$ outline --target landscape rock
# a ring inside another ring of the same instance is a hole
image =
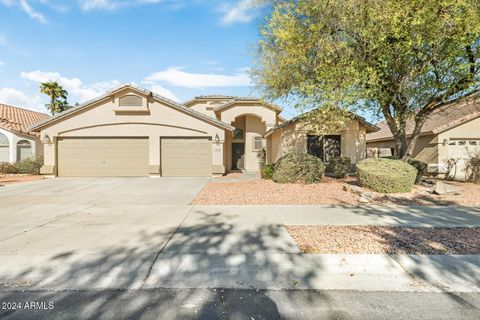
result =
[[[370,199],[372,198],[372,194],[369,192],[365,192],[361,194],[360,195],[360,196],[366,199]]]
[[[460,195],[458,189],[453,186],[450,185],[443,182],[437,182],[429,191],[429,193],[439,195]]]
[[[347,184],[343,185],[343,190],[359,195],[361,195],[365,192],[363,188],[353,185],[352,185]]]
[[[369,200],[365,198],[360,196],[358,200],[358,202],[363,203],[367,203],[371,202]]]

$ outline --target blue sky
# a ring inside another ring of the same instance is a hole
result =
[[[56,80],[69,91],[69,103],[82,102],[91,99],[120,84],[131,82],[178,101],[184,101],[201,94],[257,95],[248,75],[248,70],[252,65],[253,48],[258,38],[258,23],[262,16],[262,9],[252,0],[77,0],[68,1],[47,0],[0,0],[0,102],[21,106],[36,110],[43,111],[47,98],[38,92],[39,81]],[[286,109],[285,115],[289,118],[293,113]]]

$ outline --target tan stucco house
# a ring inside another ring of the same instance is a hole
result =
[[[14,163],[35,156],[41,156],[43,153],[43,146],[40,141],[38,132],[32,132],[29,128],[36,123],[43,121],[50,117],[46,114],[32,111],[21,108],[3,104],[0,104],[0,162],[5,162]]]
[[[343,129],[336,132],[332,132],[325,135],[319,135],[311,131],[307,122],[301,120],[301,116],[288,121],[283,122],[270,130],[264,135],[266,139],[266,154],[268,163],[274,163],[285,154],[292,151],[296,151],[315,155],[328,164],[330,157],[337,157],[341,156],[350,158],[352,165],[366,158],[366,134],[377,131],[379,129],[368,122],[363,118],[354,114],[351,119]]]
[[[465,162],[472,153],[480,151],[480,102],[476,97],[457,103],[449,104],[435,111],[426,122],[413,152],[413,157],[428,163],[428,173],[431,175],[442,175],[448,170],[447,162],[452,158],[454,164],[450,173],[454,178],[463,179],[465,176]],[[379,131],[367,135],[368,157],[386,157],[395,155],[395,142],[387,123],[383,121],[376,125],[381,129]],[[410,135],[413,130],[413,122],[408,122],[407,131]]]
[[[288,145],[276,146],[279,142],[276,137],[291,126],[281,126],[286,121],[280,115],[282,109],[275,105],[253,98],[242,98],[222,95],[200,96],[180,104],[149,91],[130,85],[124,85],[93,100],[71,109],[34,126],[32,130],[39,133],[44,146],[45,165],[41,170],[43,174],[61,176],[203,176],[220,175],[235,169],[251,171],[258,170],[257,151],[265,148],[270,161],[288,150]],[[350,127],[339,133],[342,153],[357,160],[365,156],[365,134],[369,129],[359,121],[353,121]],[[276,150],[274,156],[271,150]]]

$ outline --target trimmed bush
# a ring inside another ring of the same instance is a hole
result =
[[[43,165],[43,157],[34,157],[32,158],[26,159],[18,162],[14,164],[6,163],[0,163],[0,172],[7,174],[23,174],[40,175],[40,169]]]
[[[344,178],[347,176],[350,171],[351,159],[347,157],[336,157],[330,159],[327,169],[328,172],[332,174],[333,177],[337,179]]]
[[[274,165],[272,164],[267,164],[269,165],[264,165],[264,166],[260,168],[261,176],[264,179],[272,179],[274,172]]]
[[[426,173],[428,165],[424,162],[419,160],[413,159],[415,158],[410,158],[407,163],[414,167],[417,171],[416,179],[415,180],[415,184],[416,184],[420,183],[423,176]]]
[[[293,152],[286,155],[279,159],[275,165],[273,177],[273,181],[280,183],[307,183],[307,184],[320,182],[324,173],[325,169],[323,162],[317,157],[304,153]]]
[[[361,186],[367,187],[377,192],[385,193],[406,192],[410,192],[414,184],[417,174],[417,170],[412,166],[405,162],[399,160],[383,159],[367,159],[357,163],[358,180]]]

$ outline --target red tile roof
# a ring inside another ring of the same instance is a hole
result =
[[[39,137],[39,133],[31,132],[28,129],[38,122],[44,121],[50,118],[50,116],[46,114],[3,104],[0,103],[0,127],[13,132],[35,136]]]
[[[426,134],[430,133],[433,134],[437,134],[468,121],[472,120],[480,116],[480,102],[479,97],[474,97],[474,98],[446,105],[432,113],[430,117],[427,120],[422,129],[421,133]],[[386,121],[382,121],[376,125],[381,129],[376,132],[367,135],[367,142],[393,139],[393,136]],[[414,128],[414,123],[413,119],[407,120],[407,135],[411,134]]]

